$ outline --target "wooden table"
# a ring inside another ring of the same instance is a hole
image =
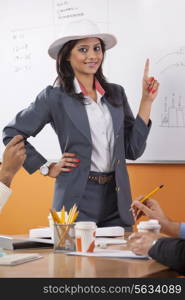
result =
[[[15,266],[0,266],[0,278],[40,278],[54,278],[58,277],[63,278],[105,278],[109,277],[113,278],[157,277],[176,277],[177,273],[170,270],[165,266],[160,264],[153,260],[126,259],[91,257],[68,256],[68,255],[61,253],[54,253],[52,249],[43,249],[39,248],[39,249],[16,250],[15,253],[24,252],[36,252],[41,254],[43,258]],[[108,248],[123,250],[126,249],[126,245],[112,245]]]

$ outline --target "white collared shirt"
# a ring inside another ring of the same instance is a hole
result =
[[[12,190],[4,184],[1,182],[0,183],[0,212],[1,210],[7,201],[10,196],[12,192]]]
[[[89,122],[91,135],[92,145],[91,167],[90,171],[101,172],[110,172],[114,170],[114,161],[113,157],[114,141],[114,134],[112,118],[109,110],[105,102],[101,100],[102,96],[98,90],[96,90],[97,96],[97,102],[88,96],[84,95],[86,99],[85,100],[85,107],[87,114]],[[75,77],[74,82],[75,89],[78,94],[82,92],[79,82]]]

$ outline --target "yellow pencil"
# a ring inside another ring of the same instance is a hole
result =
[[[70,216],[71,216],[72,208],[71,208],[68,214],[67,221],[66,219],[66,224],[69,224]]]
[[[64,224],[65,224],[65,208],[63,205],[61,212],[61,223]]]
[[[79,211],[77,211],[74,216],[72,222],[73,223],[74,223],[79,213]]]
[[[77,209],[76,205],[75,203],[70,211],[68,219],[68,224],[72,224],[73,219],[76,211]]]
[[[56,223],[60,223],[60,219],[55,209],[51,210],[53,209],[50,209],[51,214],[54,222]]]
[[[139,200],[141,203],[142,203],[152,196],[160,189],[165,185],[161,185],[157,187],[145,196]],[[132,208],[129,209],[129,210],[130,211]]]

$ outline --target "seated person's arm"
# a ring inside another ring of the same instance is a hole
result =
[[[7,145],[5,150],[3,154],[3,159],[0,171],[0,211],[8,199],[11,193],[11,189],[9,188],[12,180],[17,171],[19,170],[23,163],[26,157],[25,149],[23,140],[22,136],[15,136]]]
[[[135,200],[132,204],[132,211],[135,221],[141,216],[144,215],[148,216],[151,219],[157,219],[159,222],[161,226],[161,232],[174,237],[178,237],[179,235],[180,227],[180,223],[171,220],[167,217],[162,209],[156,200],[151,199],[147,199],[143,204],[139,201]]]
[[[185,274],[185,239],[175,238],[162,237],[158,234],[152,233],[146,233],[138,232],[132,234],[129,238],[128,244],[130,249],[135,253],[139,255],[148,255],[155,260],[160,263],[168,266],[169,267],[182,274]]]

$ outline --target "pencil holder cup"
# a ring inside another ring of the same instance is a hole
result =
[[[75,223],[71,224],[62,224],[54,223],[54,252],[62,252],[75,251],[76,248],[75,243],[75,233],[74,229]]]
[[[51,233],[51,239],[54,243],[54,234],[55,230],[54,223],[53,219],[50,213],[49,212],[48,218],[50,231]],[[56,212],[59,218],[61,218],[61,211],[57,211],[59,212]],[[67,215],[67,212],[66,213]],[[66,217],[67,219],[67,216]]]

